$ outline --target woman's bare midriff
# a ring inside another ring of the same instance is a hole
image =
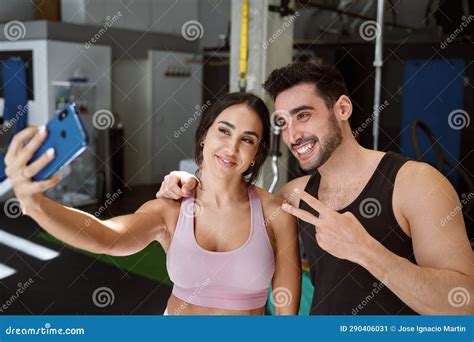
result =
[[[264,315],[264,307],[250,310],[229,310],[212,308],[194,305],[186,302],[180,299],[173,295],[171,295],[168,301],[167,309],[169,315]]]

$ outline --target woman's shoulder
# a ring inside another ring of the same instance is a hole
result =
[[[287,202],[283,197],[276,194],[270,193],[266,190],[257,186],[256,189],[259,195],[262,206],[265,224],[270,227],[273,232],[277,235],[278,231],[285,230],[293,226],[296,227],[296,222],[293,216],[284,211],[281,207],[283,203]]]
[[[281,206],[284,202],[284,198],[283,197],[273,193],[268,192],[266,189],[256,186],[255,187],[255,188],[258,194],[263,208],[266,209],[274,209]]]
[[[151,214],[157,213],[161,213],[164,211],[168,211],[179,210],[181,203],[181,201],[163,198],[155,198],[157,199],[150,200],[144,203],[137,211],[138,212],[150,213]]]
[[[259,187],[256,187],[262,206],[265,218],[267,219],[271,217],[274,218],[284,219],[290,216],[292,216],[287,213],[281,208],[282,204],[287,202],[283,197],[277,194],[271,193],[264,189]]]
[[[144,203],[137,211],[137,213],[144,213],[154,215],[160,215],[165,222],[171,222],[176,220],[179,214],[181,203],[181,201],[174,200],[170,199],[160,198],[155,198],[157,199],[150,200]]]

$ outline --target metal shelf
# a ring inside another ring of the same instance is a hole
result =
[[[83,82],[75,81],[77,82],[65,81],[52,81],[51,84],[52,86],[63,87],[81,87],[90,88],[95,87],[95,84],[90,82]]]

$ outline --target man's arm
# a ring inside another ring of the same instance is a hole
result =
[[[157,198],[165,198],[169,199],[178,200],[184,197],[189,196],[191,192],[195,189],[199,182],[198,178],[191,174],[184,171],[172,171],[171,173],[165,176],[160,188],[156,195]]]
[[[460,203],[456,193],[447,179],[431,166],[422,163],[410,162],[403,166],[397,176],[393,198],[394,207],[399,207],[410,228],[414,252],[417,263],[416,265],[394,254],[377,241],[373,240],[366,254],[362,256],[360,264],[380,280],[411,308],[421,314],[474,314],[474,287],[474,270],[473,253],[466,232]]]

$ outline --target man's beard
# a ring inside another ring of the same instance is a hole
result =
[[[333,153],[341,143],[343,138],[341,130],[333,113],[331,114],[328,120],[330,125],[330,131],[327,136],[327,138],[322,141],[315,137],[317,142],[319,140],[319,154],[317,158],[309,164],[304,166],[300,165],[302,170],[309,174],[313,173],[329,159]]]

